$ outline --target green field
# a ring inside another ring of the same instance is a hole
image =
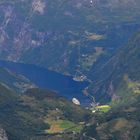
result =
[[[55,133],[68,132],[72,131],[79,132],[82,130],[83,126],[80,124],[76,124],[73,122],[66,120],[58,120],[48,119],[46,120],[50,125],[50,129],[46,130],[46,132],[51,134]]]
[[[108,105],[102,105],[100,106],[96,106],[96,107],[91,109],[93,113],[97,112],[106,113],[112,108]]]

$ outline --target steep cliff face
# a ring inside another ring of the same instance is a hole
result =
[[[140,56],[140,32],[139,32],[129,41],[128,45],[125,46],[120,49],[117,53],[109,62],[102,66],[102,69],[95,74],[94,77],[98,82],[95,85],[94,91],[96,96],[101,99],[105,97],[103,96],[108,96],[114,100],[122,100],[129,101],[129,97],[134,97],[138,94],[140,93],[140,60],[139,62]]]
[[[0,0],[0,59],[10,60],[36,64],[42,66],[67,74],[78,75],[86,74],[91,72],[95,64],[99,62],[99,64],[106,61],[114,52],[117,48],[127,41],[130,36],[136,29],[138,25],[140,14],[139,5],[140,5],[138,0],[117,1],[99,0],[95,0],[91,1],[87,0],[70,0],[72,1],[66,0],[50,0],[46,1],[42,0],[7,0]]]

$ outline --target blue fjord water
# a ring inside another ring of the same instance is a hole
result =
[[[68,100],[72,100],[72,98],[77,98],[81,103],[81,105],[86,106],[88,106],[89,105],[91,101],[90,101],[89,97],[88,97],[82,93],[82,90],[87,87],[89,83],[87,82],[78,82],[73,80],[72,77],[63,75],[53,71],[51,71],[47,69],[33,65],[27,64],[17,63],[5,61],[0,61],[0,66],[3,67],[7,68],[13,72],[18,73],[16,74],[21,74],[28,78],[28,79],[39,87],[39,88],[48,89],[55,91],[61,96],[62,96],[68,99]]]

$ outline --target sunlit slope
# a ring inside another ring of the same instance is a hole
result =
[[[94,138],[98,140],[121,140],[125,139],[130,140],[139,140],[140,138],[140,131],[139,133],[140,125],[140,109],[139,111],[140,103],[140,95],[137,95],[137,99],[136,97],[134,101],[133,99],[133,103],[130,101],[122,105],[123,104],[119,104],[115,107],[113,107],[111,111],[106,114],[94,114],[93,121],[90,122],[90,126],[85,127],[84,132],[83,130],[84,137],[83,135],[83,140]]]
[[[4,86],[0,84],[0,123],[3,129],[6,130],[9,139],[12,140],[29,140],[33,139],[37,140],[42,139],[47,139],[49,134],[56,135],[56,139],[58,133],[59,137],[59,138],[64,139],[68,132],[68,138],[69,140],[72,135],[73,137],[72,131],[75,131],[75,133],[79,133],[82,129],[84,125],[79,122],[83,122],[85,121],[89,118],[90,114],[87,110],[83,109],[79,106],[76,106],[70,102],[50,91],[46,91],[38,89],[31,89],[27,91],[24,95],[20,96],[8,89]],[[57,126],[54,131],[53,126],[54,128],[54,126]],[[50,135],[49,137],[51,139]],[[62,133],[65,132],[67,133]]]

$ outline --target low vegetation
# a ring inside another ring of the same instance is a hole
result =
[[[106,113],[110,111],[111,107],[112,106],[106,105],[101,105],[99,106],[98,106],[91,108],[92,113],[100,112],[101,113]]]
[[[82,130],[83,126],[82,125],[77,123],[77,124],[71,121],[65,120],[57,120],[47,119],[46,122],[49,123],[50,127],[51,128],[45,131],[47,134],[52,134],[59,133],[62,134],[60,133],[73,132],[78,133]]]
[[[90,116],[90,112],[89,111],[84,109],[79,106],[76,106],[70,102],[50,91],[48,91],[37,89],[31,89],[27,91],[24,95],[19,96],[15,93],[8,89],[7,90],[5,86],[1,85],[0,86],[0,123],[2,126],[6,131],[10,140],[30,140],[35,138],[35,140],[39,140],[42,136],[44,140],[48,137],[47,133],[51,134],[63,132],[72,132],[79,133],[81,130],[83,126],[79,124],[82,120],[84,122]],[[60,137],[63,137],[63,134],[60,134]]]

